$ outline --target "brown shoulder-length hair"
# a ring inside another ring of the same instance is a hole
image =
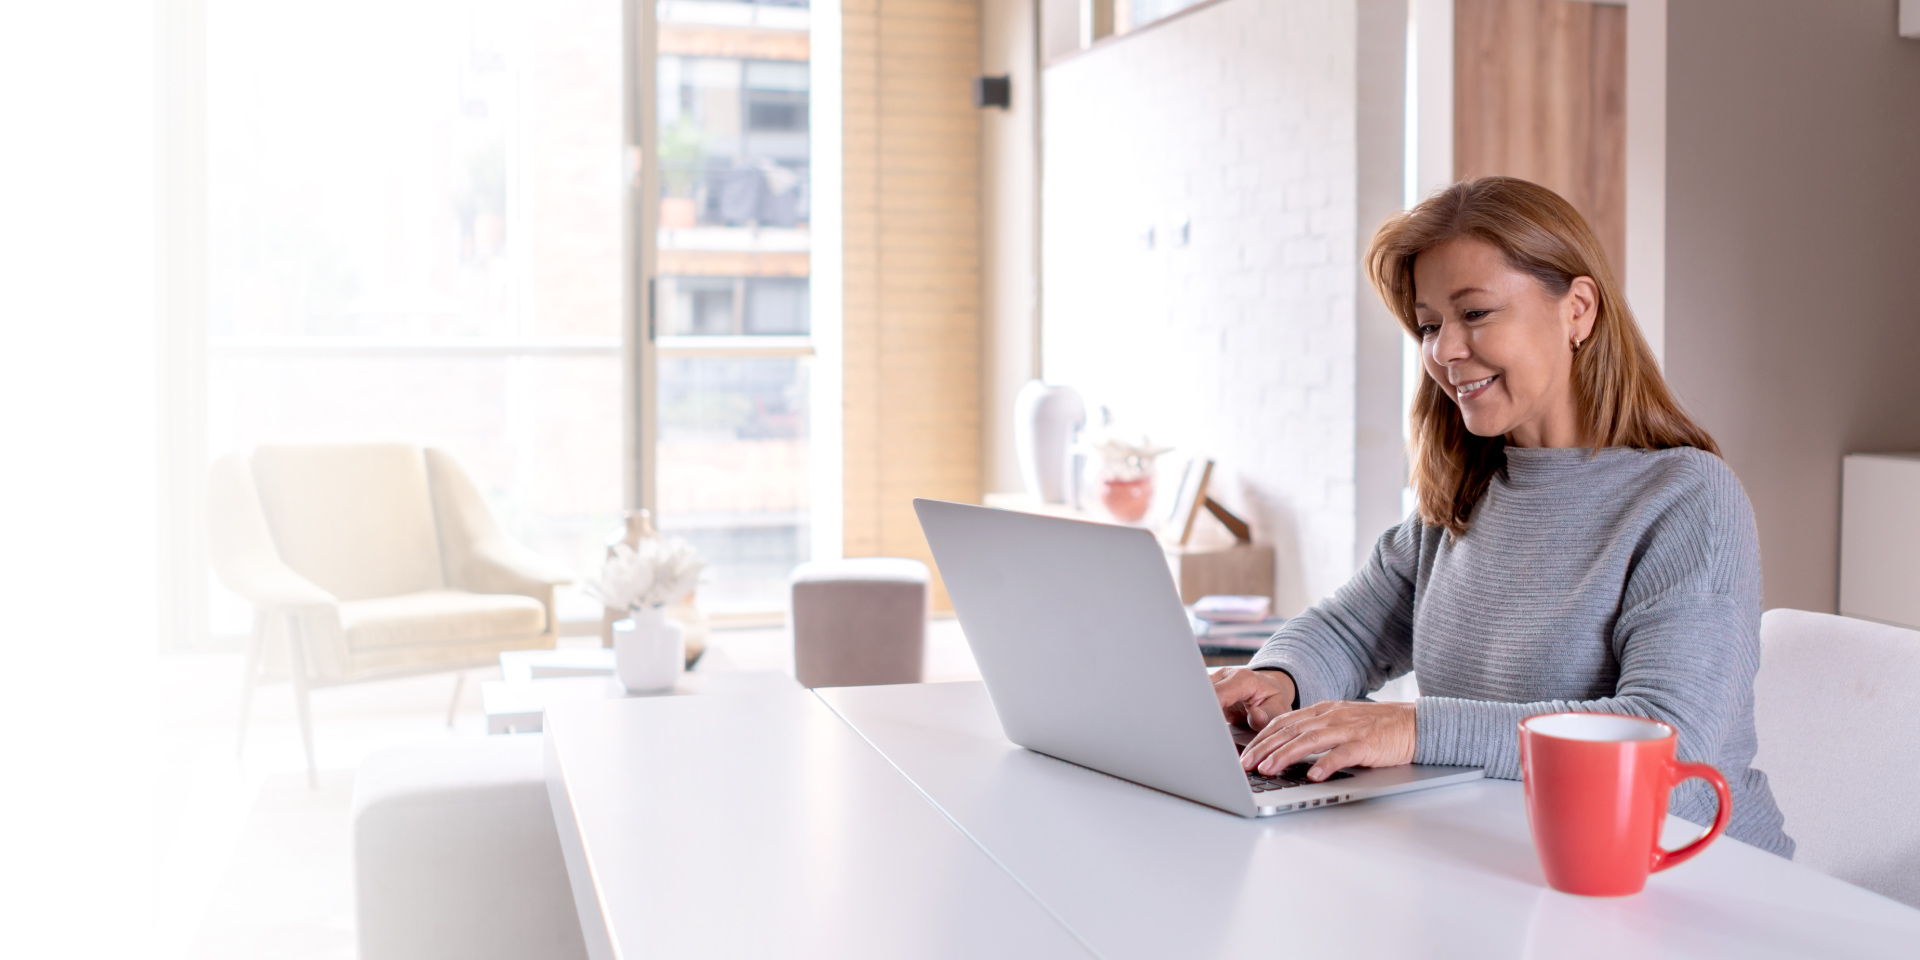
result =
[[[1597,448],[1619,446],[1647,449],[1694,447],[1719,455],[1713,438],[1686,415],[1669,390],[1622,294],[1603,249],[1588,223],[1567,201],[1549,189],[1521,179],[1497,176],[1456,183],[1382,225],[1370,244],[1366,262],[1374,288],[1411,336],[1420,339],[1415,311],[1414,262],[1420,253],[1446,240],[1465,237],[1484,241],[1501,251],[1510,267],[1531,276],[1554,297],[1564,297],[1575,277],[1590,277],[1599,291],[1594,328],[1573,356],[1572,380],[1587,438]],[[1475,506],[1506,462],[1504,437],[1477,437],[1467,430],[1455,400],[1423,374],[1411,407],[1411,481],[1423,521],[1463,535]]]

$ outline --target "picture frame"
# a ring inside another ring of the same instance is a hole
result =
[[[1197,517],[1207,502],[1207,491],[1214,465],[1213,459],[1196,456],[1188,461],[1171,502],[1167,519],[1167,534],[1177,545],[1185,546],[1190,540]]]

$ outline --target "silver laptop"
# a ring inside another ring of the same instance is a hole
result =
[[[1478,779],[1482,768],[1418,764],[1378,769],[1350,768],[1319,784],[1306,780],[1304,763],[1271,778],[1249,774],[1239,767],[1238,750],[1254,733],[1225,722],[1158,540],[1147,530],[916,498],[916,512],[1007,737],[1034,751],[1242,816],[1268,816]]]

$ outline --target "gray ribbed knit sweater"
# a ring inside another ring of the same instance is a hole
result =
[[[1416,762],[1483,765],[1493,778],[1520,778],[1516,724],[1530,714],[1570,710],[1623,713],[1659,719],[1677,728],[1679,758],[1715,764],[1731,785],[1734,809],[1728,835],[1786,857],[1793,851],[1763,773],[1750,767],[1757,745],[1753,717],[1753,679],[1759,663],[1760,565],[1751,508],[1734,474],[1716,456],[1691,448],[1661,450],[1508,448],[1506,475],[1494,479],[1461,538],[1412,518],[1382,535],[1365,567],[1330,598],[1292,620],[1263,647],[1250,666],[1287,670],[1297,685],[1301,704],[1361,697],[1412,668],[1418,675]],[[1671,812],[1697,823],[1710,823],[1716,806],[1711,788],[1695,779],[1674,792]]]

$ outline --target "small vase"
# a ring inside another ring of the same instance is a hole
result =
[[[1114,518],[1124,523],[1136,523],[1146,514],[1154,494],[1151,474],[1127,480],[1107,479],[1102,482],[1101,501],[1108,511]]]
[[[633,612],[628,619],[617,622],[613,627],[616,673],[623,686],[631,693],[654,693],[668,691],[677,683],[685,668],[685,634],[682,625],[667,618],[664,605]]]

